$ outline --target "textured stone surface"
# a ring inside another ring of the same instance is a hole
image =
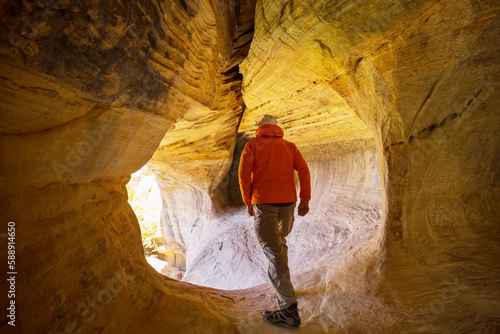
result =
[[[260,310],[276,305],[265,276],[265,264],[238,196],[235,170],[240,150],[263,114],[275,114],[285,131],[285,138],[297,143],[311,167],[313,189],[310,215],[297,219],[290,241],[290,262],[303,320],[303,331],[312,333],[471,332],[498,332],[500,325],[499,223],[498,163],[500,156],[498,5],[495,1],[266,1],[216,1],[129,2],[88,0],[75,5],[63,0],[48,4],[8,1],[1,3],[0,64],[0,171],[2,222],[17,221],[18,332],[153,332],[280,333],[284,331],[262,322]],[[126,201],[125,182],[148,160],[158,179],[164,203],[161,226],[164,250],[186,265],[185,281],[233,291],[215,290],[168,279],[155,272],[144,260],[137,221]]]
[[[498,256],[498,210],[498,165],[498,132],[500,116],[498,112],[498,43],[493,36],[498,30],[498,9],[493,2],[448,1],[444,2],[425,1],[388,3],[375,1],[348,3],[316,2],[308,6],[295,2],[262,2],[257,5],[254,43],[249,56],[242,66],[244,97],[249,113],[243,117],[241,131],[256,114],[277,113],[286,117],[284,110],[291,109],[294,120],[315,120],[310,129],[311,136],[321,137],[324,119],[310,118],[318,103],[308,103],[309,108],[299,108],[294,101],[313,98],[307,88],[325,84],[333,90],[330,111],[336,106],[337,95],[343,102],[342,111],[352,110],[370,131],[357,131],[375,140],[383,194],[383,216],[381,233],[358,254],[350,254],[342,259],[343,265],[328,269],[335,279],[331,283],[338,285],[348,277],[349,286],[343,288],[347,295],[378,294],[390,304],[402,301],[400,325],[410,332],[418,330],[462,332],[470,330],[498,331],[498,314],[486,310],[498,309],[499,274],[492,266]],[[333,130],[328,140],[333,143],[344,138]],[[490,288],[481,290],[479,280],[485,280]],[[339,118],[329,117],[327,121],[338,122]]]
[[[123,3],[119,1],[87,1],[76,4],[65,1],[32,4],[7,1],[1,3],[2,23],[0,52],[2,85],[0,97],[2,105],[1,156],[2,221],[12,220],[18,223],[18,251],[19,293],[17,297],[18,331],[23,332],[130,332],[157,332],[166,328],[173,332],[198,330],[234,332],[234,325],[214,311],[220,302],[197,289],[183,288],[181,284],[164,278],[153,270],[144,259],[137,221],[127,202],[125,187],[128,176],[148,161],[172,124],[181,120],[193,105],[223,110],[233,108],[230,97],[221,100],[220,96],[230,96],[232,78],[226,72],[242,59],[240,47],[232,40],[237,37],[236,6],[229,2],[173,2]],[[197,320],[182,315],[195,311]],[[2,317],[2,330],[8,326]],[[121,286],[118,278],[127,277]],[[8,285],[2,281],[2,291]]]

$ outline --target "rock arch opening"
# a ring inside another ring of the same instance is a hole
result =
[[[299,142],[314,172],[317,202],[322,204],[309,223],[318,229],[305,229],[307,221],[297,222],[296,230],[311,236],[307,245],[296,239],[297,259],[313,247],[319,251],[309,256],[324,261],[322,246],[343,250],[330,256],[337,261],[319,273],[311,262],[295,261],[294,268],[309,268],[296,284],[302,309],[304,331],[315,333],[342,332],[498,332],[500,315],[499,228],[499,82],[498,5],[494,0],[404,1],[336,1],[162,1],[134,2],[89,0],[78,3],[65,1],[35,2],[4,1],[0,6],[0,103],[1,221],[16,221],[16,330],[20,332],[58,332],[153,333],[166,332],[255,333],[268,331],[257,310],[274,307],[272,292],[260,285],[241,290],[223,291],[168,279],[152,270],[145,261],[136,217],[127,202],[126,184],[133,173],[150,160],[163,185],[167,218],[179,224],[170,234],[202,240],[198,248],[186,247],[186,258],[195,264],[210,256],[210,249],[232,252],[231,231],[219,228],[239,224],[237,208],[229,209],[232,196],[223,196],[222,185],[234,190],[233,149],[251,133],[252,123],[266,113],[278,115],[291,141]],[[381,223],[376,231],[376,224],[358,225],[362,211]],[[338,217],[358,222],[347,241],[342,240],[348,225]],[[188,274],[193,282],[204,279],[193,270]],[[13,329],[2,319],[1,331]],[[322,244],[323,235],[335,236]],[[9,290],[4,279],[0,291]]]
[[[286,134],[285,138],[296,142],[309,164],[312,176],[313,197],[311,203],[311,214],[306,217],[296,219],[294,230],[288,239],[290,243],[290,265],[296,276],[329,265],[349,252],[359,247],[379,233],[382,205],[382,199],[375,142],[368,129],[354,113],[327,103],[319,113],[330,113],[331,119],[322,115],[326,121],[312,125],[289,124],[285,108],[298,108],[292,104],[284,104],[281,112],[286,116],[276,115]],[[169,169],[159,169],[154,156],[148,165],[155,169],[163,200],[162,215],[156,240],[158,250],[170,256],[170,262],[186,271],[182,281],[215,288],[232,290],[250,288],[267,282],[266,262],[254,236],[252,218],[247,216],[239,192],[237,169],[242,146],[246,143],[246,138],[253,135],[254,127],[245,131],[244,125],[239,129],[231,160],[219,162],[208,176],[215,179],[218,173],[224,176],[212,185],[212,192],[207,191],[202,182],[205,175],[191,172],[210,169],[205,158],[194,156],[180,165],[165,158],[161,164],[169,164]],[[333,134],[339,139],[326,141],[320,134]],[[200,141],[198,148],[202,149],[207,146],[213,149],[212,143]],[[325,97],[310,95],[309,104],[313,99]],[[168,157],[175,157],[176,153],[172,148]],[[207,129],[201,129],[199,133],[207,134]],[[211,125],[212,130],[217,130],[216,125]],[[181,175],[188,172],[187,177]]]

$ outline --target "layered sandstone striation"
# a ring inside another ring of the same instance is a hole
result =
[[[200,330],[234,332],[234,325],[215,311],[217,304],[198,290],[191,291],[155,272],[144,259],[137,220],[128,204],[125,187],[130,175],[149,160],[173,124],[180,125],[184,116],[194,109],[219,110],[214,115],[233,108],[231,94],[233,65],[242,59],[241,49],[246,44],[238,38],[238,6],[232,2],[155,2],[88,1],[77,3],[62,1],[19,4],[15,1],[6,1],[1,4],[2,19],[1,48],[2,109],[1,150],[2,220],[18,222],[18,267],[18,291],[17,330],[24,332],[153,332],[167,329],[179,332]],[[196,312],[196,322],[184,314]],[[1,327],[8,328],[4,317]]]
[[[358,136],[370,137],[375,141],[383,200],[382,226],[378,235],[356,252],[342,258],[342,265],[328,269],[334,280],[325,282],[341,287],[345,294],[376,294],[388,304],[403,303],[398,312],[405,314],[398,321],[401,328],[410,331],[498,331],[497,301],[499,289],[498,270],[492,267],[499,252],[497,235],[498,203],[498,132],[500,116],[497,107],[498,64],[499,46],[493,35],[498,31],[498,7],[492,2],[449,1],[445,2],[426,1],[389,3],[379,2],[334,3],[316,2],[306,6],[295,2],[274,3],[262,1],[257,4],[254,44],[242,67],[244,97],[249,113],[242,121],[242,131],[253,115],[276,113],[285,119],[293,114],[292,132],[299,131],[300,125],[310,128],[309,135],[320,140],[325,126],[333,128],[328,139],[332,147],[346,138],[335,126],[339,119],[323,111],[317,116],[314,112],[322,109],[325,95],[330,98],[329,112],[355,113],[369,131],[351,126]],[[331,298],[323,311],[339,305]],[[359,312],[371,313],[370,307],[360,306]],[[314,141],[308,140],[302,145],[314,147]],[[489,288],[481,289],[479,281],[485,281]],[[294,101],[308,101],[305,108]],[[377,331],[363,326],[357,325],[360,330]],[[315,90],[321,90],[319,95],[310,94]],[[338,107],[337,98],[345,105]]]
[[[310,165],[312,180],[311,214],[297,220],[289,238],[290,266],[300,305],[304,333],[493,332],[500,330],[500,272],[496,263],[500,252],[498,163],[500,156],[498,5],[495,1],[268,1],[170,1],[130,2],[89,0],[77,4],[57,0],[49,3],[6,1],[1,4],[0,63],[0,148],[1,220],[17,222],[17,332],[174,333],[282,333],[262,321],[260,310],[274,307],[273,295],[266,277],[266,265],[238,193],[237,170],[240,149],[253,134],[255,122],[265,114],[275,114],[288,140],[296,143]],[[174,266],[186,271],[181,283],[155,272],[144,259],[137,219],[128,204],[125,186],[130,176],[148,161],[159,185],[163,203],[158,249]],[[1,330],[12,330],[3,318]]]

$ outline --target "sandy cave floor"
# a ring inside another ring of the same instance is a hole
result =
[[[223,226],[218,234],[212,234],[206,243],[215,244],[214,240],[233,240],[233,248],[226,247],[226,252],[213,252],[210,247],[200,247],[201,266],[191,272],[191,276],[198,270],[205,281],[198,280],[197,284],[206,284],[208,288],[186,282],[179,283],[188,287],[198,289],[216,298],[206,298],[209,305],[218,313],[223,315],[236,325],[238,333],[288,333],[292,331],[298,333],[363,333],[369,328],[376,332],[377,324],[386,328],[400,320],[402,314],[396,314],[375,296],[363,295],[335,282],[336,275],[351,275],[342,269],[346,262],[357,262],[357,253],[377,238],[379,231],[380,209],[373,206],[350,205],[339,205],[325,212],[313,214],[303,218],[297,216],[292,234],[288,237],[290,264],[293,282],[296,292],[302,324],[299,329],[284,328],[266,323],[262,318],[262,311],[276,309],[277,306],[271,284],[267,281],[267,263],[253,235],[251,219],[242,211],[234,212],[218,222]],[[234,268],[234,258],[238,248],[243,246],[246,250],[246,256],[240,258],[243,263],[254,256],[254,261],[248,262],[255,267],[248,268],[242,263],[242,269]],[[239,288],[233,284],[230,291],[221,287],[228,282],[251,282],[255,286],[247,288]],[[209,267],[213,269],[214,263],[218,265],[219,272],[209,273]],[[316,229],[307,228],[311,224],[306,220],[315,220]],[[317,243],[318,234],[322,235],[324,242]]]
[[[262,315],[263,310],[273,310],[277,307],[270,282],[250,289],[225,291],[201,287],[196,287],[211,296],[223,298],[207,298],[209,305],[218,313],[226,317],[231,322],[235,324],[238,333],[268,333],[272,334],[287,333],[377,333],[402,319],[402,314],[395,314],[393,310],[385,306],[374,296],[361,296],[352,294],[334,285],[326,285],[328,271],[328,267],[323,267],[311,272],[292,277],[295,285],[302,325],[298,329],[282,327],[269,324],[263,320]]]

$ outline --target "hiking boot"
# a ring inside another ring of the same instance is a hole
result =
[[[288,326],[289,327],[300,327],[301,321],[298,312],[297,305],[295,304],[284,310],[270,311],[263,311],[263,319],[272,324]]]

